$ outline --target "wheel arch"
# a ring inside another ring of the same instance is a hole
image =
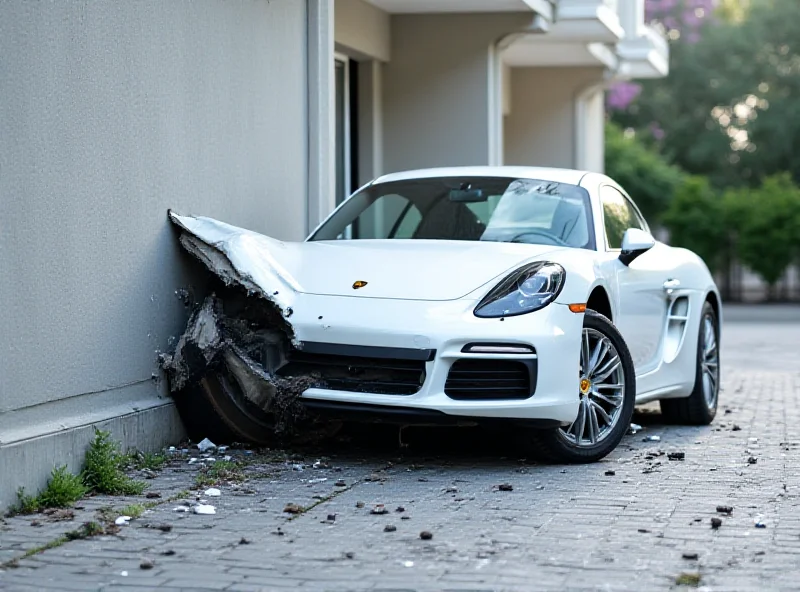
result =
[[[614,320],[610,299],[607,290],[601,285],[597,285],[592,289],[586,304],[587,308],[603,315],[613,322]]]

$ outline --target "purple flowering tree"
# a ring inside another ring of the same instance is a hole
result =
[[[700,39],[702,29],[712,21],[719,0],[645,0],[646,21],[661,31],[671,43],[697,43]],[[622,81],[611,86],[607,95],[607,109],[611,112],[628,110],[631,105],[641,92],[641,85],[634,82]],[[656,122],[652,125],[660,129]]]

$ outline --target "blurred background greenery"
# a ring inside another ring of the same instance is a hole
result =
[[[697,251],[716,275],[726,300],[800,300],[796,266],[800,259],[800,42],[800,0],[646,0],[647,18],[662,27],[671,44],[670,75],[664,79],[617,83],[609,90],[607,104],[606,171],[633,195],[653,227],[667,229],[669,243]]]

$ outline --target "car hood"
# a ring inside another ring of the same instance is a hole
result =
[[[295,292],[319,295],[437,301],[458,299],[491,282],[496,281],[516,267],[563,248],[546,245],[539,245],[468,241],[414,240],[360,240],[284,242],[209,218],[182,216],[170,213],[173,222],[194,237],[214,249],[199,254],[196,240],[191,249],[182,238],[183,244],[224,280],[233,279],[249,288],[274,297],[287,288]],[[364,282],[363,287],[355,289],[356,282]]]

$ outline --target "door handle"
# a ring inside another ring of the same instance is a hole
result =
[[[676,279],[667,279],[663,284],[663,288],[668,294],[672,294],[674,290],[680,286],[680,280]]]

